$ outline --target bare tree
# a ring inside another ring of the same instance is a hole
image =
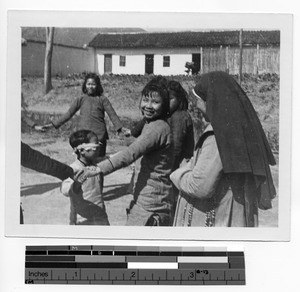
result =
[[[46,27],[46,47],[45,54],[44,73],[44,79],[45,93],[47,94],[53,87],[52,88],[51,73],[51,69],[52,57],[53,47],[54,31],[54,27]]]

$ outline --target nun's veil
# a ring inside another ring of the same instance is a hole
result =
[[[275,165],[276,163],[263,129],[255,111],[251,103],[246,94],[240,86],[231,76],[224,72],[210,72],[201,76],[199,81],[194,88],[194,93],[206,102],[206,114],[212,125],[221,159],[224,173],[229,174],[247,173],[253,175],[256,183],[260,188],[259,207],[265,209],[271,208],[271,201],[275,196],[275,191],[269,165]]]

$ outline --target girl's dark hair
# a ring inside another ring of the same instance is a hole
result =
[[[167,88],[169,92],[172,91],[179,102],[179,106],[178,106],[177,110],[187,110],[188,108],[188,94],[179,82],[172,80],[168,82]]]
[[[169,93],[167,87],[168,82],[166,78],[161,76],[157,76],[150,80],[147,84],[142,91],[142,96],[151,96],[152,91],[153,92],[157,92],[162,98],[162,117],[164,118],[168,117],[170,113],[169,98]]]
[[[69,143],[72,148],[74,148],[84,143],[89,143],[92,137],[98,136],[92,131],[88,130],[80,130],[71,134],[69,138]],[[79,153],[78,151],[77,151],[75,151],[78,157]]]
[[[103,88],[101,84],[100,78],[97,74],[93,73],[89,73],[87,74],[86,74],[83,85],[82,86],[82,91],[85,95],[87,93],[86,86],[87,81],[88,79],[92,79],[95,80],[97,87],[96,85],[96,89],[95,96],[101,96],[103,93]]]

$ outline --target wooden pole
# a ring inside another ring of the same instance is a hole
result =
[[[200,51],[200,74],[203,74],[203,49],[201,46]]]
[[[101,72],[99,72],[97,64],[98,64],[97,59],[96,48],[92,48],[94,61],[93,68],[94,66],[93,70],[94,68],[94,73],[98,74]]]
[[[222,45],[220,45],[219,51],[218,62],[219,68],[216,70],[223,70],[223,65],[222,50]]]
[[[229,48],[230,47],[226,46],[226,71],[229,75]]]
[[[259,44],[257,44],[256,57],[256,74],[258,77],[259,71]]]
[[[240,51],[239,62],[240,60],[239,65],[239,84],[241,84],[242,80],[242,53],[243,49],[242,42],[242,37],[243,31],[241,28],[239,36],[239,45]]]
[[[54,27],[46,27],[46,47],[45,52],[44,71],[44,79],[45,93],[47,94],[53,87],[52,88],[51,75],[51,71],[52,57],[53,47],[54,31]]]

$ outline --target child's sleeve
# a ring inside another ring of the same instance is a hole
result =
[[[53,121],[52,122],[53,126],[57,129],[73,117],[74,114],[80,109],[81,101],[82,98],[76,98],[72,103],[68,111],[59,118],[57,120]]]
[[[60,190],[63,195],[68,197],[74,195],[78,194],[81,190],[81,185],[77,182],[73,180],[73,179],[69,177],[62,182]],[[69,167],[72,167],[72,170],[75,172],[79,170],[77,166],[73,164]],[[75,189],[76,186],[76,191]],[[79,185],[79,189],[78,187]]]
[[[103,106],[105,111],[108,115],[114,126],[117,131],[121,129],[123,125],[122,124],[119,118],[111,104],[108,99],[108,98],[103,96]]]
[[[80,184],[77,182],[76,182],[70,178],[64,180],[61,185],[61,192],[64,196],[69,197],[75,197],[82,194],[82,191],[81,184]]]
[[[131,130],[131,135],[136,138],[141,134],[144,126],[146,122],[146,119],[144,118],[140,120]]]
[[[62,194],[67,197],[68,197],[72,194],[69,193],[72,191],[72,187],[74,182],[71,178],[67,178],[69,179],[64,180],[61,185],[61,189],[60,189]]]
[[[124,167],[128,166],[143,155],[159,148],[164,143],[166,143],[162,137],[160,130],[150,126],[143,130],[142,134],[129,146],[125,150],[121,151],[109,158],[98,164],[97,165],[100,169],[103,174],[106,175],[114,171]]]

